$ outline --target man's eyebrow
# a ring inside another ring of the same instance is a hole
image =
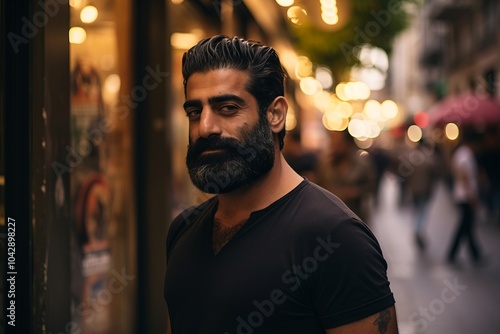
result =
[[[221,95],[209,98],[208,101],[211,105],[222,102],[232,101],[243,105],[247,105],[246,104],[245,100],[240,97],[236,95],[230,94],[223,94],[225,95]]]
[[[236,95],[230,94],[225,94],[223,95],[215,96],[208,99],[209,104],[211,105],[223,102],[232,101],[238,103],[242,105],[246,105],[247,104],[244,99]],[[193,99],[195,100],[190,100],[186,101],[183,105],[184,110],[185,110],[190,107],[198,107],[202,106],[202,102],[198,99]]]
[[[185,110],[190,107],[197,107],[202,105],[202,102],[199,100],[187,100],[183,105],[184,110]]]

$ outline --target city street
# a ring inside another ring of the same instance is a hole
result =
[[[389,266],[388,274],[396,300],[400,334],[415,334],[419,333],[434,334],[500,334],[500,262],[498,256],[500,252],[500,225],[488,221],[484,218],[478,221],[477,230],[477,237],[482,249],[488,258],[487,266],[475,267],[471,261],[465,243],[461,246],[458,258],[462,265],[454,268],[446,263],[446,254],[457,223],[457,213],[451,200],[448,190],[442,182],[438,184],[430,203],[428,219],[424,228],[427,242],[425,250],[421,251],[417,248],[413,234],[413,222],[414,218],[411,206],[400,208],[398,202],[399,190],[394,178],[386,176],[382,183],[378,207],[373,213],[371,227],[380,242]]]

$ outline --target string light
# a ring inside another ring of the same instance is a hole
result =
[[[336,0],[320,0],[321,8],[321,17],[324,22],[329,25],[334,25],[339,22],[337,3],[336,5]]]
[[[98,11],[96,7],[92,6],[87,6],[83,8],[80,13],[80,18],[83,23],[90,23],[94,22],[97,19],[98,15]]]
[[[276,3],[281,6],[284,7],[288,7],[294,4],[294,0],[276,0]]]
[[[86,39],[87,35],[85,29],[84,29],[80,27],[72,27],[69,31],[69,42],[72,44],[82,44]]]

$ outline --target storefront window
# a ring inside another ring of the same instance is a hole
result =
[[[71,175],[72,255],[72,276],[71,280],[72,298],[72,319],[83,333],[128,333],[134,330],[135,267],[136,263],[133,214],[131,210],[133,201],[131,159],[132,110],[122,98],[130,85],[131,78],[129,58],[121,55],[130,43],[130,34],[122,32],[123,27],[130,27],[130,20],[127,11],[130,1],[96,0],[91,2],[84,0],[72,0],[71,4],[71,27],[69,32],[71,79],[70,85],[71,99],[70,125],[71,137],[71,151],[73,166]]]

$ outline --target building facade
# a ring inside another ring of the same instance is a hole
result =
[[[0,152],[0,244],[2,251],[0,327],[10,333],[160,333],[166,331],[166,308],[163,298],[163,279],[165,268],[165,240],[168,223],[178,211],[201,200],[200,195],[190,188],[184,165],[187,131],[186,119],[182,110],[183,92],[180,64],[183,52],[202,38],[221,33],[259,40],[285,50],[288,46],[285,23],[275,7],[260,1],[152,0],[148,1],[128,0],[67,1],[57,0],[12,2],[2,0],[0,8],[1,60],[0,120],[2,148]]]

